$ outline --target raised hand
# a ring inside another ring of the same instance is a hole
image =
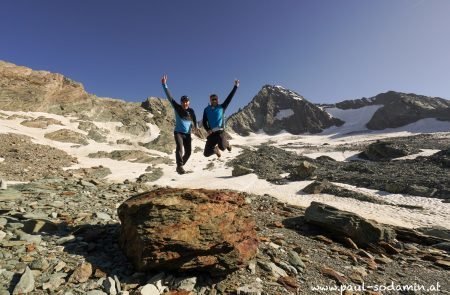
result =
[[[238,87],[239,87],[240,81],[236,79],[234,82],[234,85]]]
[[[168,77],[165,73],[161,79],[162,84],[165,84],[163,85],[167,84]]]

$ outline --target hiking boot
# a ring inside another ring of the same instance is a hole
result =
[[[181,166],[177,166],[176,171],[177,173],[181,175],[181,174],[185,174],[186,172],[183,167],[184,166],[179,165]]]
[[[217,156],[219,159],[221,157],[221,153],[217,145],[214,149],[214,152]]]
[[[226,149],[227,149],[230,153],[232,149],[231,145],[228,145]]]

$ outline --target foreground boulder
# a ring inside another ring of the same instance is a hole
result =
[[[187,271],[206,271],[215,276],[225,275],[246,265],[248,261],[256,256],[258,245],[254,221],[250,216],[244,197],[240,193],[210,190],[174,189],[162,188],[131,197],[118,208],[118,214],[122,224],[119,240],[121,248],[137,270],[142,271],[152,270]]]
[[[378,243],[382,241],[389,242],[393,242],[396,233],[391,229],[371,220],[367,220],[356,214],[350,212],[342,211],[334,207],[324,204],[316,202],[312,202],[305,212],[305,218],[307,222],[317,225],[334,235],[344,237],[349,237],[359,246],[366,246]]]

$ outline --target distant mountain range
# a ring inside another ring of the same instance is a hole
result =
[[[227,121],[227,129],[243,136],[262,131],[272,135],[284,131],[294,134],[318,133],[332,126],[338,127],[347,122],[332,116],[326,109],[332,108],[357,110],[369,106],[380,105],[365,127],[372,130],[401,127],[425,118],[433,118],[444,121],[450,121],[450,101],[446,99],[391,91],[369,98],[343,101],[335,104],[322,105],[312,103],[297,93],[279,86],[265,85],[247,106],[230,116]],[[81,84],[67,78],[62,75],[45,71],[35,71],[26,67],[18,66],[11,63],[0,61],[0,110],[44,112],[82,117],[98,121],[117,121],[123,124],[123,131],[137,135],[143,135],[150,131],[146,123],[156,124],[161,129],[159,141],[167,145],[171,140],[174,116],[166,99],[151,97],[141,104],[108,98],[100,98],[86,92]],[[151,116],[146,115],[151,112]]]
[[[268,134],[276,134],[283,130],[293,134],[312,133],[319,133],[331,126],[340,126],[346,122],[331,116],[326,110],[332,108],[347,110],[352,109],[356,110],[371,106],[380,106],[367,123],[365,127],[370,130],[382,130],[388,128],[398,128],[416,122],[421,119],[432,118],[443,121],[450,121],[450,101],[442,98],[396,92],[392,91],[379,94],[375,97],[352,100],[348,100],[334,104],[313,104],[298,94],[282,87],[265,85],[247,106],[230,116],[226,125],[235,132],[241,135],[245,135],[262,131]]]
[[[382,105],[382,107],[376,111],[371,120],[367,123],[366,128],[373,130],[380,130],[388,128],[395,128],[416,122],[421,119],[430,118],[435,118],[442,121],[450,121],[450,100],[436,97],[431,97],[409,93],[403,93],[391,91],[379,94],[374,97],[352,100],[348,100],[335,104],[335,107],[342,109],[358,109],[366,106],[375,105]]]

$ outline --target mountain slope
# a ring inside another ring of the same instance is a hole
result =
[[[396,128],[410,124],[426,118],[435,118],[442,121],[450,121],[450,100],[446,100],[442,98],[411,94],[391,91],[379,94],[371,98],[365,98],[354,100],[347,100],[336,104],[335,106],[341,109],[358,109],[365,106],[376,105],[384,105],[376,111],[366,126],[369,130],[380,130],[388,128]]]
[[[319,133],[324,129],[336,125],[340,125],[343,123],[340,119],[333,118],[326,112],[308,101],[296,93],[280,86],[275,86],[265,85],[247,106],[240,111],[232,115],[227,121],[227,126],[240,135],[249,135],[250,132],[255,132],[262,130],[268,134],[272,135],[284,130],[292,134],[311,133]]]
[[[133,103],[111,98],[100,98],[86,92],[82,84],[71,80],[60,74],[46,71],[36,71],[26,67],[18,66],[8,62],[0,61],[0,109],[6,111],[42,112],[74,117],[84,120],[103,122],[120,122],[122,126],[118,127],[118,131],[143,137],[143,141],[148,136],[152,136],[149,124],[157,125],[160,130],[170,129],[173,124],[174,115],[169,102],[164,99],[150,97],[143,103]],[[170,152],[173,144],[170,132],[160,132],[157,142],[151,147]]]

